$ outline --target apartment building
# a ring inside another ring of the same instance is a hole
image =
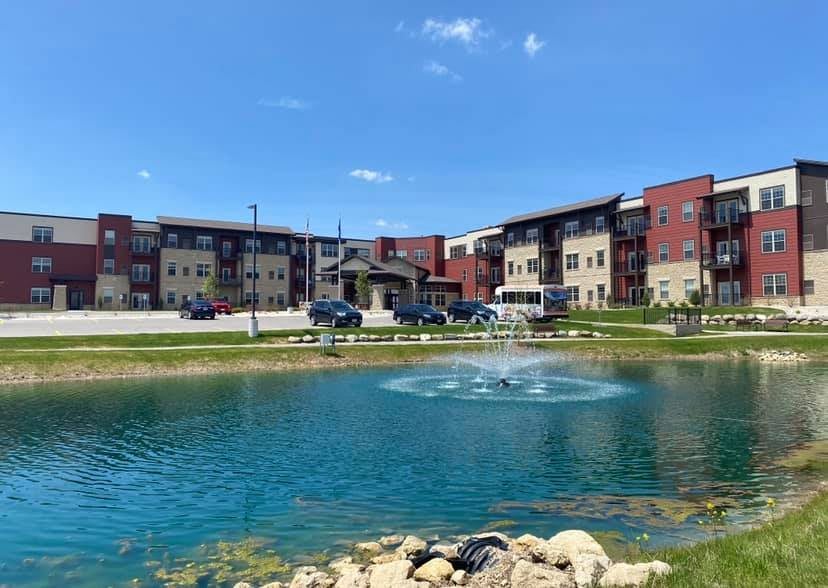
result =
[[[803,303],[807,305],[828,305],[828,162],[798,159],[794,160],[799,170],[801,218],[802,253]]]
[[[504,259],[503,254],[503,232],[501,227],[487,227],[444,239],[444,255],[445,277],[460,283],[459,296],[463,299],[478,300],[489,303],[493,298],[496,287],[503,284]]]
[[[318,261],[319,271],[312,275],[315,284],[314,297],[320,299],[324,298],[335,299],[339,297],[340,291],[337,276],[322,271],[337,263],[352,257],[359,257],[370,262],[375,260],[375,241],[349,238],[341,238],[341,248],[337,237],[314,236],[311,241],[312,249],[312,258]],[[344,279],[343,284],[342,296],[348,300],[355,300],[355,286],[353,280]]]
[[[523,286],[545,284],[554,284],[566,287],[571,304],[592,304],[603,303],[613,294],[611,265],[612,247],[610,219],[624,195],[619,193],[512,217],[503,222],[504,243],[505,285]]]

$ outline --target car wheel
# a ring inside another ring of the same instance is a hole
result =
[[[317,324],[317,319],[315,315],[310,315],[310,322],[311,326],[316,326]]]
[[[450,312],[449,314],[448,312],[448,320],[453,323],[454,323],[456,319],[454,314]]]
[[[331,324],[332,328],[336,329],[339,325],[338,319],[334,318],[331,320]]]
[[[404,323],[403,318],[402,316],[398,316],[396,319],[397,324],[399,325],[403,325]]]
[[[422,317],[419,317],[417,321],[417,325],[421,327],[424,325],[424,321]]]

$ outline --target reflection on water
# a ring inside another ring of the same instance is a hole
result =
[[[463,363],[377,370],[55,384],[0,389],[0,585],[124,585],[136,577],[153,586],[158,569],[173,569],[178,558],[209,561],[210,547],[255,540],[292,563],[312,561],[324,550],[335,553],[352,542],[399,531],[442,537],[478,530],[498,521],[510,520],[510,533],[530,532],[546,536],[567,527],[622,533],[628,537],[646,529],[655,543],[696,536],[699,507],[709,498],[726,505],[736,521],[762,505],[768,495],[783,501],[815,476],[806,468],[786,467],[784,457],[791,446],[828,437],[828,367],[819,365],[780,366],[738,363],[583,364],[546,356],[546,360],[511,372],[511,387],[498,389],[494,375]]]

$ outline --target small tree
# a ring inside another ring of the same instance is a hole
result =
[[[641,299],[641,304],[645,307],[649,307],[650,305],[650,299],[648,293],[645,292],[642,296]]]
[[[694,289],[691,293],[689,299],[689,303],[694,306],[699,306],[701,303],[701,297],[700,293],[698,289]]]
[[[213,299],[217,297],[219,288],[219,284],[215,274],[211,273],[205,278],[202,288],[204,295],[207,299]]]
[[[368,279],[368,275],[366,271],[360,271],[357,275],[355,285],[357,296],[361,304],[368,304],[369,302],[372,288]]]

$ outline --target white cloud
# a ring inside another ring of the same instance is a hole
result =
[[[546,45],[546,42],[540,40],[536,37],[535,33],[530,33],[524,42],[523,46],[525,51],[529,56],[531,58]]]
[[[261,106],[273,108],[280,108],[292,110],[306,110],[311,108],[311,103],[304,100],[288,96],[284,96],[277,100],[272,100],[263,98],[259,100],[257,104]]]
[[[403,222],[389,222],[382,218],[378,218],[375,223],[376,226],[382,228],[388,228],[398,230],[404,230],[408,229],[408,225]]]
[[[470,50],[478,46],[481,40],[486,38],[491,34],[487,31],[482,29],[482,21],[477,18],[458,18],[453,21],[446,21],[430,18],[424,21],[421,34],[435,42],[443,43],[449,41],[457,42]]]
[[[135,174],[145,180],[147,180],[151,177],[151,173],[147,170],[143,169]]]
[[[397,34],[403,31],[405,27],[405,22],[404,20],[400,20],[394,30]]]
[[[424,72],[440,77],[449,77],[452,81],[459,82],[463,79],[460,75],[454,72],[444,65],[436,61],[433,60],[425,62],[423,68]]]
[[[390,182],[394,180],[393,176],[389,173],[382,173],[384,172],[365,169],[355,169],[348,173],[352,177],[363,180],[367,182],[380,184]]]

